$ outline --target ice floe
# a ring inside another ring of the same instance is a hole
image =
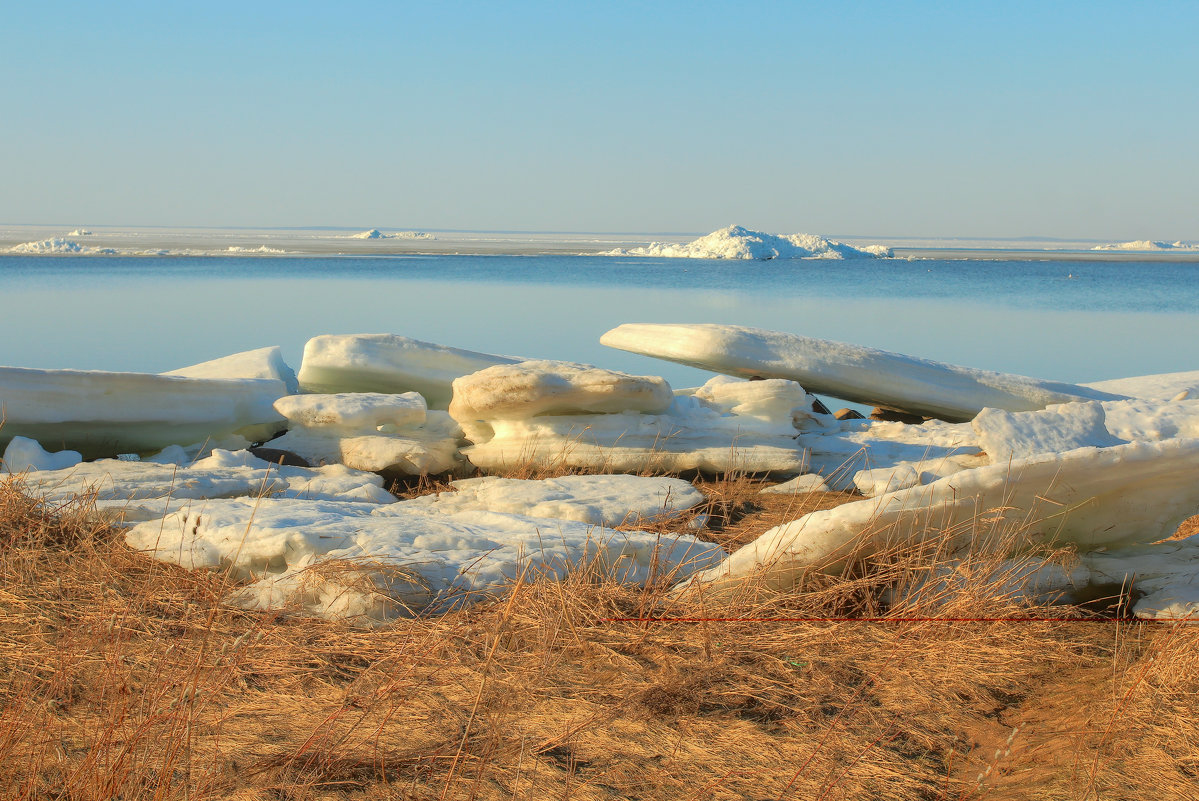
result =
[[[758,260],[781,259],[832,259],[890,257],[893,253],[885,246],[875,245],[859,248],[811,234],[778,235],[756,231],[734,225],[719,230],[686,244],[674,244],[654,242],[646,246],[629,249],[620,248],[606,252],[601,255],[678,258]]]
[[[5,444],[14,436],[24,436],[54,447],[76,449],[88,458],[128,453],[150,453],[170,445],[239,436],[253,442],[266,439],[283,429],[283,419],[272,406],[283,391],[284,381],[272,378],[194,378],[175,375],[0,367],[0,406],[4,408],[5,422],[0,429],[0,444]]]
[[[266,447],[292,452],[315,464],[339,463],[360,470],[399,472],[412,475],[447,472],[459,464],[458,449],[462,436],[461,428],[445,411],[428,411],[424,400],[416,391],[400,394],[354,393],[294,395],[281,398],[275,402],[275,409],[288,420],[289,430],[283,435],[266,443]]]
[[[493,366],[454,380],[449,413],[459,422],[470,439],[477,441],[491,434],[488,420],[517,420],[538,416],[616,413],[626,412],[655,414],[664,412],[675,398],[667,382],[660,377],[637,376],[575,363],[531,360],[514,364]]]
[[[967,422],[985,407],[1019,411],[1042,408],[1050,404],[1082,400],[1110,400],[1124,397],[1086,387],[947,364],[849,344],[739,326],[707,324],[624,324],[603,334],[600,343],[615,348],[734,376],[781,378],[797,381],[810,392],[955,422]]]
[[[499,364],[516,363],[519,359],[459,349],[390,334],[318,335],[306,343],[298,376],[302,391],[315,393],[371,392],[398,393],[417,391],[424,397],[430,408],[445,409],[451,400],[453,379]]]
[[[501,397],[493,406],[498,410],[494,417],[456,400],[459,386],[486,397],[488,370],[455,381],[455,401],[449,410],[461,423],[471,444],[462,450],[472,464],[491,471],[526,466],[544,469],[578,468],[614,472],[701,470],[705,471],[800,472],[805,464],[804,450],[795,440],[802,430],[816,430],[836,424],[831,417],[813,411],[813,398],[794,382],[777,380],[753,382],[719,377],[699,388],[679,391],[663,408],[662,380],[638,377],[571,364],[536,361],[499,368],[527,393]],[[574,397],[574,406],[555,407],[561,388],[579,375],[591,375],[594,388],[628,387],[627,397],[603,393],[586,400],[583,393]],[[589,404],[596,412],[569,413]],[[600,412],[623,407],[626,411]]]

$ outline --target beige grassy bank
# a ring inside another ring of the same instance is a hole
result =
[[[226,588],[219,574],[186,572],[130,553],[115,531],[84,521],[80,506],[48,510],[5,485],[0,488],[0,797],[8,799],[510,799],[514,798],[641,799],[1126,799],[1199,797],[1199,627],[1087,620],[1088,609],[1033,609],[997,595],[982,561],[952,590],[888,611],[877,604],[883,589],[913,586],[937,558],[935,548],[891,554],[848,578],[815,580],[795,594],[680,606],[659,587],[638,591],[583,572],[565,583],[523,580],[508,598],[449,615],[366,630],[290,616],[250,614],[219,605]],[[708,535],[733,546],[808,508],[842,502],[837,494],[762,501],[749,481],[703,482],[716,526]],[[615,622],[611,619],[680,616],[744,619],[690,623]],[[779,618],[880,616],[894,622],[779,622]],[[953,617],[1075,617],[1042,622],[949,622]]]

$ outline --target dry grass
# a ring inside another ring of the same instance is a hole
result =
[[[521,581],[505,601],[370,631],[289,616],[243,613],[217,604],[226,589],[222,576],[155,563],[127,550],[115,532],[88,522],[79,507],[48,509],[0,486],[0,797],[8,799],[600,799],[1094,799],[1194,798],[1199,774],[1199,628],[1088,622],[768,622],[648,623],[611,620],[659,616],[805,617],[863,611],[881,588],[928,565],[929,553],[893,553],[849,578],[813,583],[806,591],[734,608],[681,606],[657,587],[640,591],[581,573],[563,582]],[[758,496],[756,481],[742,478],[704,484],[715,537],[730,547],[813,506],[846,498]],[[996,595],[979,569],[924,612],[968,609],[978,616],[1000,617],[1038,613]]]

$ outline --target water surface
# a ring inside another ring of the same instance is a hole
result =
[[[1199,368],[1199,264],[1152,261],[934,260],[719,261],[585,256],[435,255],[366,257],[0,257],[0,281],[4,326],[0,363],[21,366],[160,371],[263,345],[281,345],[290,364],[298,368],[304,341],[317,334],[389,332],[471,349],[525,356],[583,361],[635,372],[661,374],[679,386],[704,380],[702,372],[604,348],[597,343],[601,333],[623,322],[704,322],[741,324],[854,343],[971,366],[1068,381],[1079,381]]]

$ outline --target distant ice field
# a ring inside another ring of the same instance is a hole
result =
[[[1199,262],[1128,259],[1117,261],[994,258],[730,261],[567,255],[375,255],[265,258],[235,254],[215,257],[0,255],[0,297],[3,301],[0,365],[160,372],[242,350],[277,344],[296,368],[305,340],[318,334],[388,332],[470,349],[525,357],[576,360],[635,373],[662,375],[678,387],[703,383],[703,372],[600,346],[599,335],[622,322],[697,322],[739,324],[849,342],[958,364],[1073,382],[1199,368]],[[620,246],[614,238],[594,247]],[[232,248],[263,245],[258,239]]]

